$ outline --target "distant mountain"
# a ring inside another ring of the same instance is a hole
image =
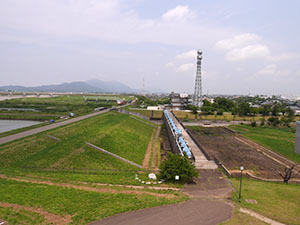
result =
[[[15,86],[4,86],[0,87],[1,92],[2,91],[7,91],[26,92],[102,92],[102,90],[98,88],[91,86],[84,82],[73,82],[69,83],[64,83],[56,85],[46,85],[33,87]]]
[[[93,79],[91,80],[86,81],[86,83],[94,87],[99,88],[105,92],[122,93],[134,93],[138,92],[137,90],[133,89],[126,85],[120,82],[116,81],[105,81]]]
[[[47,85],[31,87],[20,86],[18,85],[4,86],[0,86],[0,91],[4,91],[27,92],[82,92],[86,93],[90,92],[111,93],[136,93],[140,91],[133,89],[122,83],[117,81],[104,81],[93,79],[95,80],[91,80],[84,82],[77,82],[65,83],[54,85]]]

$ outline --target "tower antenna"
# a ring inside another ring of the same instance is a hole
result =
[[[197,66],[196,75],[195,86],[193,98],[193,104],[196,106],[201,107],[202,105],[202,81],[201,68],[202,52],[203,51],[199,50],[197,52]]]

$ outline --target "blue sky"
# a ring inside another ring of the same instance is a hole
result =
[[[146,89],[155,88],[160,90],[192,93],[195,79],[196,49],[203,49],[203,92],[213,94],[269,94],[300,95],[300,74],[299,15],[297,11],[300,7],[300,1],[256,0],[247,1],[229,0],[195,1],[119,0],[0,0],[0,85],[18,84],[28,86],[86,80],[94,78],[105,80],[118,80],[134,88],[141,88],[144,78]]]

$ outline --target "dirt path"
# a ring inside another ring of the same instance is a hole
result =
[[[48,212],[40,208],[36,208],[32,207],[24,206],[21,205],[8,203],[0,202],[0,206],[3,207],[10,207],[16,209],[21,209],[32,212],[37,213],[43,216],[44,217],[48,224],[54,224],[61,225],[68,224],[72,221],[70,215],[65,215],[64,217],[54,214]]]
[[[172,194],[157,193],[144,191],[130,190],[119,190],[113,189],[106,187],[97,188],[95,187],[81,186],[72,184],[60,183],[54,183],[50,181],[45,181],[31,180],[20,178],[13,178],[7,177],[3,175],[0,175],[0,178],[17,181],[29,183],[41,184],[45,184],[47,185],[65,187],[77,189],[81,190],[98,192],[103,193],[119,193],[126,194],[143,195],[145,194],[157,197],[172,198],[176,198],[176,196]]]
[[[158,146],[159,142],[159,137],[161,129],[161,127],[159,126],[156,131],[155,136],[153,141],[152,150],[152,165],[151,165],[153,170],[158,170],[159,162],[160,151]]]
[[[139,224],[148,225],[183,225],[181,224],[190,225],[214,225],[222,223],[232,217],[233,213],[233,205],[226,201],[226,200],[231,193],[231,189],[228,186],[221,173],[216,170],[210,170],[206,171],[201,171],[202,176],[197,180],[197,184],[185,186],[183,191],[191,197],[191,200],[182,203],[164,206],[145,209],[124,213],[109,217],[97,222],[90,224],[93,225],[113,225],[117,224],[126,225],[141,225]]]
[[[154,128],[151,138],[147,147],[146,153],[143,161],[142,167],[145,168],[149,168],[149,163],[152,150],[154,135],[155,137],[155,131],[159,128],[155,129]]]
[[[179,191],[182,189],[173,187],[165,186],[164,184],[160,184],[164,186],[146,186],[128,185],[117,184],[101,183],[82,182],[77,182],[78,184],[83,185],[101,186],[114,187],[128,188],[135,189],[139,189],[162,190],[168,190]],[[26,175],[25,176],[27,177],[37,179],[41,181],[47,181],[56,180],[50,178],[37,176],[31,175],[30,176]],[[0,178],[8,178],[4,175],[0,174]],[[28,179],[26,180],[30,180],[32,179]],[[19,178],[17,177],[16,177],[14,178]],[[24,177],[21,178],[24,179]]]

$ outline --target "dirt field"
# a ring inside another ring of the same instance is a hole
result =
[[[232,170],[239,170],[240,166],[244,166],[245,170],[246,170],[255,175],[264,178],[279,179],[281,178],[278,173],[278,171],[283,171],[284,166],[266,156],[248,145],[238,140],[233,133],[222,127],[201,127],[187,127],[193,135],[202,146],[211,158],[212,159],[215,157],[226,166],[227,169]]]

